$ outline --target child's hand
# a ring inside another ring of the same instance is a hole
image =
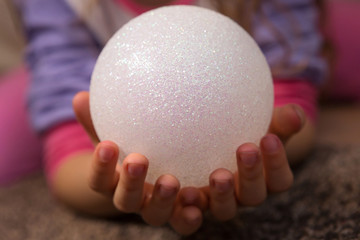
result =
[[[99,193],[107,195],[113,199],[114,206],[120,211],[126,213],[138,213],[149,224],[155,226],[159,226],[168,222],[171,218],[173,219],[171,223],[174,229],[183,234],[191,233],[196,230],[201,225],[202,219],[202,213],[200,209],[205,209],[205,207],[199,204],[207,202],[200,198],[205,196],[200,190],[193,188],[182,189],[177,200],[177,197],[180,187],[178,180],[174,177],[170,175],[164,175],[158,178],[154,185],[145,182],[148,165],[148,161],[143,155],[137,154],[131,154],[126,157],[121,166],[117,164],[118,154],[118,150],[117,145],[109,141],[105,141],[98,144],[93,156],[89,179],[89,184],[90,188]]]
[[[260,146],[251,143],[247,143],[240,146],[236,153],[237,159],[238,171],[234,174],[227,170],[223,169],[218,169],[211,174],[210,179],[210,186],[202,189],[209,199],[209,206],[210,210],[215,217],[220,220],[228,220],[236,216],[238,206],[253,206],[258,205],[266,199],[268,193],[273,193],[286,191],[293,184],[293,175],[289,165],[284,146],[288,139],[296,133],[301,130],[304,125],[305,116],[301,108],[295,105],[285,105],[287,106],[275,108],[270,128],[268,134],[261,139]]]
[[[112,196],[115,206],[123,212],[136,212],[142,215],[145,221],[152,225],[161,225],[168,221],[176,231],[182,234],[189,234],[194,232],[202,225],[202,212],[208,208],[217,219],[224,221],[235,217],[239,206],[254,206],[263,202],[266,198],[268,193],[285,191],[292,185],[293,175],[288,162],[284,146],[288,139],[303,127],[305,116],[300,107],[293,105],[287,105],[283,107],[275,108],[268,134],[261,139],[260,146],[250,143],[242,144],[236,151],[238,171],[234,174],[224,169],[217,169],[209,177],[209,186],[201,189],[191,188],[186,188],[179,190],[179,183],[175,177],[168,175],[160,177],[154,186],[144,182],[148,165],[147,159],[139,154],[131,154],[124,161],[123,167],[117,166],[117,158],[118,150],[116,144],[109,142],[102,142],[97,146],[93,160],[93,165],[89,180],[91,188],[99,192]],[[89,111],[88,93],[82,92],[77,95],[74,102],[74,109],[81,109],[77,115],[78,119],[89,133],[95,143],[99,141],[92,124]],[[106,164],[103,161],[100,153],[102,148],[109,148],[114,152],[113,159]],[[134,166],[138,175],[132,176],[129,172],[129,164]],[[161,186],[167,190],[165,195],[161,195],[160,190]]]
[[[170,175],[164,175],[158,178],[154,185],[145,182],[149,162],[142,154],[131,154],[126,157],[121,166],[117,163],[119,151],[117,145],[109,141],[100,142],[100,144],[92,123],[89,110],[89,97],[87,92],[82,92],[77,94],[73,101],[76,114],[79,121],[87,131],[95,144],[97,145],[93,155],[88,179],[89,186],[92,190],[107,196],[112,199],[114,206],[120,211],[126,213],[137,213],[141,215],[145,222],[151,225],[159,226],[169,222],[178,233],[186,235],[194,232],[202,225],[202,213],[207,207],[207,202],[205,194],[197,188],[190,187],[181,189],[179,193],[180,185],[177,179]]]

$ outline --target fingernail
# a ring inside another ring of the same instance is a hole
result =
[[[159,193],[162,198],[169,198],[173,196],[174,196],[175,192],[176,192],[176,188],[171,187],[160,184],[159,187]]]
[[[258,153],[256,152],[242,152],[240,155],[240,159],[241,161],[245,166],[252,167],[255,165],[259,158],[258,157]]]
[[[145,166],[141,164],[132,163],[128,163],[127,168],[128,172],[130,175],[130,176],[134,177],[138,177],[142,176],[145,172]]]
[[[275,136],[269,135],[265,137],[264,136],[262,143],[264,148],[267,153],[272,154],[277,152],[279,148],[279,143],[278,139]]]
[[[227,192],[231,189],[232,185],[232,181],[228,179],[224,180],[214,180],[212,181],[213,185],[218,192],[222,193]]]
[[[101,147],[99,151],[100,162],[101,161],[105,163],[108,162],[112,160],[115,154],[115,152],[112,148],[106,147]]]

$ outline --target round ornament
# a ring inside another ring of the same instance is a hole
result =
[[[105,46],[98,59],[92,76],[90,90],[90,110],[95,129],[101,140],[111,140],[117,144],[121,152],[120,161],[128,154],[135,152],[145,155],[149,160],[147,180],[152,183],[163,174],[171,174],[177,177],[183,186],[201,186],[208,185],[208,179],[211,172],[218,168],[226,168],[232,171],[236,170],[236,149],[245,142],[259,143],[260,138],[266,134],[271,119],[273,104],[273,85],[270,71],[265,58],[254,40],[237,24],[229,18],[211,10],[192,6],[172,6],[159,8],[136,17],[118,30]]]

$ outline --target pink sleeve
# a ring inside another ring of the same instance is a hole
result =
[[[317,119],[318,109],[317,100],[318,102],[318,90],[316,86],[308,81],[304,80],[292,79],[274,79],[274,94],[275,98],[274,105],[276,107],[291,103],[299,104],[304,110],[306,115],[315,123]]]
[[[137,15],[139,15],[148,11],[154,9],[154,7],[143,5],[145,4],[136,3],[136,1],[128,0],[113,0],[121,6],[122,6],[126,8]],[[194,3],[196,1],[192,0],[175,0],[171,2],[167,5],[189,5]]]
[[[59,166],[71,155],[84,151],[93,151],[94,147],[89,136],[80,124],[76,121],[72,121],[59,125],[47,132],[47,133],[44,137],[44,155],[45,171],[49,182],[51,183],[53,179],[55,173]]]

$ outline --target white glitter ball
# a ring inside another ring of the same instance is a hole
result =
[[[173,6],[160,8],[141,15],[122,27],[108,42],[98,58],[92,77],[90,89],[90,106],[92,119],[97,133],[101,140],[111,140],[119,146],[121,152],[120,161],[129,153],[137,152],[146,156],[150,163],[147,180],[152,183],[163,174],[171,174],[177,177],[183,186],[199,186],[208,185],[209,174],[217,168],[226,168],[232,171],[236,171],[236,149],[245,142],[259,143],[260,138],[266,133],[271,119],[273,100],[273,86],[269,68],[263,55],[254,40],[240,27],[230,19],[213,11],[193,6]]]

